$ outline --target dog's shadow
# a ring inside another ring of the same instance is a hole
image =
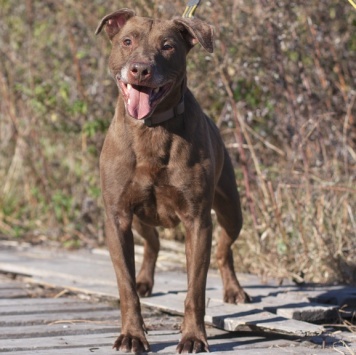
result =
[[[178,343],[178,341],[168,340],[170,341],[165,341],[158,343],[151,343],[150,346],[150,350],[152,353],[156,353],[165,351],[166,354],[168,350],[169,352],[173,354],[176,352],[176,348]]]
[[[247,349],[256,349],[256,346],[261,348],[261,344],[264,344],[263,348],[267,348],[279,341],[295,342],[295,344],[308,340],[318,346],[331,346],[333,345],[341,348],[348,344],[348,342],[342,341],[338,338],[330,335],[318,336],[313,336],[300,339],[299,337],[279,334],[269,334],[251,331],[238,331],[236,332],[230,332],[226,334],[221,334],[213,336],[208,336],[209,348],[210,352],[226,352]],[[179,333],[175,333],[177,340],[170,339],[166,341],[155,342],[151,340],[151,348],[150,352],[155,353],[161,352],[174,354],[179,340]]]
[[[221,334],[213,336],[208,336],[209,348],[210,352],[222,352],[235,351],[241,347],[241,349],[249,348],[249,346],[255,346],[259,343],[267,343],[270,341],[275,341],[278,339],[282,340],[283,339],[293,340],[295,339],[287,336],[274,336],[276,335],[269,336],[265,334],[263,335],[258,333],[250,332],[238,331],[240,332],[230,332],[226,334]],[[153,353],[175,353],[179,340],[180,334],[175,332],[176,340],[168,339],[165,341],[160,341],[156,342],[151,338],[150,345],[150,351]]]
[[[245,330],[247,331],[237,331],[212,335],[208,333],[209,352],[221,352],[234,351],[240,347],[244,348],[261,343],[267,343],[271,341],[286,339],[290,340],[295,339],[295,337],[285,336],[281,335],[281,336]],[[175,331],[157,331],[153,333],[148,333],[148,338],[150,345],[150,352],[155,353],[175,353],[181,335],[179,331]]]

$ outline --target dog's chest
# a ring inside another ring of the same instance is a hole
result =
[[[143,221],[148,224],[157,226],[160,225],[169,228],[173,227],[179,223],[180,218],[180,214],[184,213],[186,206],[186,199],[182,191],[183,189],[169,179],[170,172],[168,168],[155,169],[146,165],[137,167],[131,182],[128,187],[125,193],[130,202],[134,213]]]
[[[188,176],[184,177],[185,165],[184,149],[178,141],[162,135],[146,134],[133,146],[136,163],[132,170],[130,180],[125,189],[123,199],[129,202],[134,213],[144,222],[151,225],[160,225],[166,227],[173,227],[179,223],[180,216],[185,213],[187,202],[186,196],[184,196],[185,185],[190,181]],[[181,159],[176,158],[178,153]]]

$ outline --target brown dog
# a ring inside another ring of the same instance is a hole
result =
[[[186,85],[186,55],[198,41],[209,52],[213,52],[212,27],[197,19],[155,20],[136,16],[132,10],[122,9],[103,18],[95,33],[100,32],[104,26],[112,44],[109,66],[120,92],[114,117],[107,134],[100,159],[100,167],[103,197],[107,216],[106,225],[107,243],[115,270],[120,294],[122,319],[122,330],[113,347],[122,351],[142,352],[149,350],[138,297],[151,295],[154,281],[154,270],[159,248],[158,234],[154,226],[175,227],[180,220],[186,229],[186,250],[188,281],[188,290],[185,302],[184,320],[181,328],[182,336],[177,348],[178,353],[209,351],[204,323],[206,278],[210,260],[212,233],[211,207],[215,210],[222,230],[217,249],[217,257],[224,288],[224,300],[230,303],[245,302],[249,299],[239,284],[234,271],[231,246],[238,236],[242,225],[241,209],[232,165],[217,128],[203,112]],[[145,240],[143,263],[135,281],[134,247],[132,225]]]

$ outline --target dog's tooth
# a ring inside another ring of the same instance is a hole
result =
[[[129,98],[127,102],[128,104],[129,106],[130,104],[131,99]]]
[[[159,91],[160,89],[160,88],[158,87],[153,90],[156,95]]]
[[[132,85],[131,84],[127,84],[127,89],[129,92],[132,88]]]

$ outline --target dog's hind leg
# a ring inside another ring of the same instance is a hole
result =
[[[144,240],[144,252],[143,261],[139,272],[136,278],[136,286],[138,294],[142,297],[147,297],[151,295],[154,283],[154,274],[156,262],[160,246],[158,235],[156,228],[143,224],[139,219],[135,217],[133,221],[133,227]]]
[[[238,236],[242,227],[242,214],[239,196],[234,173],[231,161],[225,150],[225,156],[223,169],[215,191],[213,207],[216,213],[218,221],[222,229],[221,234],[219,237],[216,255],[218,265],[223,282],[224,292],[224,301],[230,303],[241,303],[250,302],[250,297],[245,293],[238,280],[235,273],[234,266],[233,253],[231,247]]]

